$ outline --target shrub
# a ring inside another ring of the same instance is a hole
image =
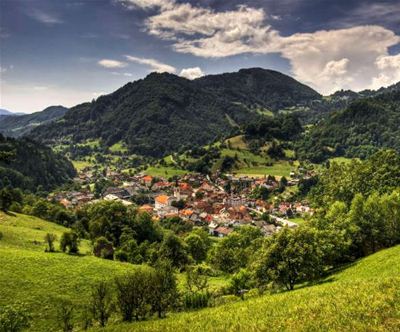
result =
[[[51,233],[47,233],[44,238],[45,242],[46,242],[47,246],[45,250],[47,252],[53,252],[55,251],[54,242],[56,241],[57,237],[56,235]]]
[[[18,332],[23,330],[29,328],[30,324],[30,319],[31,319],[29,315],[23,308],[6,305],[7,306],[0,306],[0,332]]]
[[[64,232],[61,238],[60,243],[60,249],[64,252],[68,251],[68,253],[73,254],[75,254],[79,252],[79,248],[78,247],[80,242],[77,233],[73,232]]]

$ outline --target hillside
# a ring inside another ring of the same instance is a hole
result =
[[[244,331],[398,331],[400,327],[400,245],[377,253],[361,260],[344,270],[336,273],[314,286],[300,287],[294,291],[271,295],[266,295],[194,312],[172,314],[165,320],[148,321],[132,324],[123,324],[107,327],[105,331]]]
[[[75,142],[82,142],[89,139],[100,139],[107,147],[119,142],[125,143],[131,153],[148,156],[159,157],[196,145],[201,146],[230,135],[238,130],[238,126],[257,120],[262,114],[258,107],[269,107],[276,109],[287,104],[303,104],[320,97],[318,93],[285,75],[272,71],[260,69],[250,69],[231,74],[215,75],[192,81],[170,74],[162,74],[152,73],[144,79],[128,84],[111,94],[103,96],[92,102],[79,105],[69,110],[62,119],[50,125],[43,125],[36,128],[29,135],[46,143]],[[240,93],[240,85],[247,82],[247,89]],[[220,89],[214,88],[221,85]]]
[[[8,216],[0,211],[0,232],[4,235],[0,242],[0,304],[7,304],[22,303],[28,307],[33,316],[30,331],[56,331],[56,309],[58,302],[62,299],[70,300],[75,304],[84,304],[84,295],[89,294],[92,285],[97,281],[105,278],[110,279],[114,276],[131,270],[135,266],[101,259],[91,256],[74,256],[61,253],[45,253],[44,236],[48,233],[56,234],[59,240],[63,232],[68,231],[67,228],[34,217],[18,214],[14,216]],[[80,248],[82,255],[91,252],[89,241],[82,241]]]
[[[41,145],[28,139],[21,139],[5,138],[0,133],[0,186],[11,184],[12,186],[35,191],[39,185],[46,190],[50,190],[69,181],[74,177],[76,173],[71,163],[65,157],[55,153],[49,148]]]
[[[17,137],[25,135],[30,132],[34,128],[42,124],[48,123],[60,118],[66,113],[68,109],[62,106],[50,106],[42,111],[30,114],[26,114],[17,116],[8,116],[0,118],[0,132],[5,136],[13,137]]]
[[[268,142],[256,152],[251,150],[248,143],[243,135],[238,135],[223,141],[223,143],[218,142],[210,146],[206,146],[200,149],[192,149],[180,154],[169,155],[164,158],[157,164],[147,167],[144,172],[149,175],[167,177],[188,173],[192,171],[204,171],[208,169],[213,173],[222,169],[224,172],[255,177],[263,177],[267,175],[289,177],[291,171],[296,171],[299,162],[292,160],[293,155],[293,151],[289,149],[284,149],[284,155],[277,159],[268,155],[267,151],[272,142]]]
[[[400,130],[398,125],[400,122],[400,90],[393,89],[391,92],[381,93],[374,97],[357,100],[350,104],[346,109],[333,113],[324,121],[313,127],[300,143],[298,150],[300,157],[309,159],[315,162],[320,162],[328,158],[339,156],[364,158],[382,148],[392,148],[400,152]]]

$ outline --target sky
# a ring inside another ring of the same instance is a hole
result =
[[[143,78],[153,71],[174,73],[192,80],[203,75],[237,71],[242,68],[259,67],[281,71],[310,86],[325,95],[340,89],[375,89],[400,81],[400,1],[346,0],[108,0],[0,0],[0,107],[15,112],[31,113],[52,105],[63,105],[68,107],[97,98],[99,95],[111,93],[128,82]]]

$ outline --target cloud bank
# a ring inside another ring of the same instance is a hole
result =
[[[389,48],[400,43],[400,37],[389,29],[376,25],[365,25],[337,29],[316,31],[312,33],[297,33],[290,36],[283,36],[268,23],[269,15],[261,8],[255,8],[243,5],[229,11],[219,12],[212,9],[193,5],[189,3],[179,3],[173,0],[119,0],[127,8],[148,11],[149,16],[144,22],[145,31],[149,34],[161,39],[170,41],[175,51],[206,58],[220,58],[247,53],[260,54],[278,53],[290,62],[293,76],[303,82],[312,86],[322,93],[328,94],[340,88],[358,90],[392,84],[398,81],[400,69],[399,55],[389,55]],[[380,12],[387,9],[379,7]],[[364,8],[359,15],[366,11]]]
[[[147,58],[143,58],[127,55],[126,54],[126,59],[132,62],[145,65],[151,68],[151,70],[157,72],[161,73],[163,72],[174,73],[176,72],[176,68],[172,66],[162,63],[154,59]]]

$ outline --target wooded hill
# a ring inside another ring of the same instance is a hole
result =
[[[19,137],[25,135],[38,125],[48,123],[60,118],[66,113],[68,109],[62,106],[50,106],[42,111],[29,114],[20,115],[0,116],[0,131],[4,136],[13,137]]]
[[[50,190],[57,186],[69,181],[75,176],[76,172],[71,163],[63,156],[56,154],[49,148],[38,144],[28,139],[22,139],[4,138],[0,133],[0,188],[9,185],[26,190],[36,191],[38,187],[44,190]]]
[[[152,73],[144,79],[128,84],[111,94],[101,97],[90,103],[86,103],[73,107],[57,122],[35,128],[29,136],[46,143],[59,143],[63,141],[81,142],[90,139],[101,139],[105,145],[110,146],[121,141],[127,145],[131,153],[156,157],[162,156],[178,151],[182,151],[195,145],[201,146],[212,142],[219,138],[230,136],[238,131],[238,127],[263,117],[263,111],[275,111],[287,105],[304,105],[321,97],[317,92],[289,77],[274,71],[255,68],[240,71],[236,73],[208,76],[192,81],[167,73],[160,74]]]
[[[372,154],[381,148],[392,148],[400,152],[400,89],[393,88],[384,93],[379,93],[373,97],[357,100],[350,104],[348,108],[331,114],[328,118],[311,129],[309,133],[305,135],[304,139],[299,141],[298,156],[303,159],[309,159],[314,162],[320,162],[330,157],[336,156],[355,157],[364,158]]]

